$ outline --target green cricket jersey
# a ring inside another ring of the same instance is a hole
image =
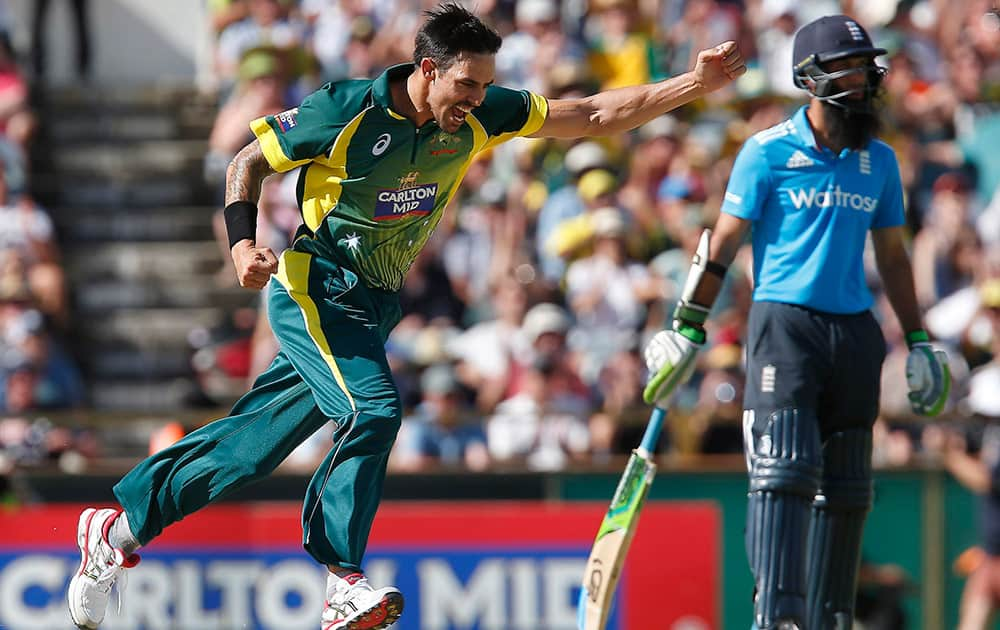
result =
[[[406,77],[414,70],[411,63],[392,66],[374,80],[347,80],[328,84],[306,98],[298,108],[252,121],[251,126],[271,167],[281,173],[302,165],[297,188],[303,221],[293,249],[333,259],[355,271],[367,286],[389,291],[398,291],[410,266],[434,230],[476,154],[515,137],[529,135],[543,126],[548,110],[547,100],[533,93],[490,86],[481,105],[468,114],[463,125],[454,135],[441,130],[433,120],[419,127],[391,109],[390,81]]]

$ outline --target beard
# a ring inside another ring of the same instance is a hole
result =
[[[882,127],[882,121],[879,114],[879,103],[873,99],[868,106],[863,109],[854,109],[823,101],[821,107],[826,133],[830,141],[838,147],[854,150],[863,149],[878,134]]]

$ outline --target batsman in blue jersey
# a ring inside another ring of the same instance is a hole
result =
[[[870,308],[874,300],[865,282],[863,254],[869,234],[886,294],[905,332],[910,351],[906,374],[913,410],[933,416],[943,408],[951,384],[945,355],[931,347],[918,310],[905,242],[903,197],[897,161],[891,148],[875,138],[880,123],[875,99],[886,71],[874,59],[887,51],[875,47],[864,28],[848,16],[823,17],[799,29],[793,45],[795,83],[810,94],[810,102],[788,120],[748,139],[736,159],[718,221],[702,238],[671,328],[657,334],[644,351],[651,378],[644,395],[649,403],[664,403],[692,371],[696,352],[705,340],[704,325],[727,269],[749,230],[752,238],[755,286],[748,326],[744,430],[749,479],[746,548],[755,583],[754,626],[759,629],[842,630],[852,627],[862,529],[872,501],[871,448],[886,343]]]

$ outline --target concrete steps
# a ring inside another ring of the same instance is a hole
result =
[[[219,273],[228,262],[214,240],[212,217],[220,203],[221,189],[204,183],[203,166],[208,137],[217,107],[215,100],[189,88],[154,86],[92,89],[61,87],[40,94],[37,109],[41,122],[32,168],[33,195],[51,212],[59,236],[73,303],[71,349],[83,368],[93,408],[140,413],[170,412],[205,404],[205,397],[190,360],[197,347],[212,338],[211,330],[230,330],[233,311],[257,305],[259,294],[241,289],[232,281],[220,282]]]
[[[75,243],[90,242],[102,243],[110,241],[138,242],[173,241],[211,241],[214,237],[211,222],[216,209],[211,206],[178,206],[168,207],[136,208],[127,213],[103,207],[85,208],[64,207],[53,218],[59,233]]]

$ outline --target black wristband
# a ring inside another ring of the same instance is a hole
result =
[[[727,266],[721,264],[717,262],[709,260],[705,260],[705,271],[706,271],[720,278],[720,279],[724,279],[727,271]]]
[[[224,214],[230,249],[237,243],[245,239],[255,241],[256,231],[257,206],[253,202],[240,200],[231,203],[224,209]]]

